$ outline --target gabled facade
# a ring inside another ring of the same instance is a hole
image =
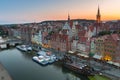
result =
[[[32,42],[33,43],[34,43],[42,45],[42,31],[40,30],[39,32],[32,35],[32,40],[31,38]]]
[[[90,52],[91,54],[95,54],[96,48],[95,42],[95,38],[91,38],[90,48]]]
[[[56,33],[52,35],[50,41],[51,45],[51,49],[52,48],[56,50],[65,52],[69,50],[70,50],[70,45],[68,37],[68,35],[60,34]]]
[[[56,49],[56,50],[65,52],[71,50],[71,42],[72,34],[72,30],[70,26],[70,17],[68,14],[68,22],[66,22],[61,31],[53,33],[51,36],[50,42],[51,44],[51,48]]]
[[[90,43],[87,37],[80,37],[78,42],[77,45],[77,50],[83,54],[88,55],[89,53]]]
[[[109,35],[105,41],[105,55],[106,55],[110,56],[112,61],[117,62],[119,62],[120,64],[120,38],[119,34],[113,34]]]
[[[72,30],[69,24],[66,22],[61,31],[62,33],[63,34],[68,35],[69,39],[72,38]]]
[[[71,45],[71,49],[73,52],[77,51],[77,49],[78,39],[74,39],[76,38],[74,36],[72,39]]]
[[[108,37],[106,36],[108,35],[96,38],[95,42],[96,48],[96,53],[94,53],[100,56],[104,57],[105,53],[104,55],[105,51],[104,53],[105,45],[105,39]]]

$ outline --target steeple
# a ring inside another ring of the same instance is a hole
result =
[[[96,17],[96,22],[99,23],[101,22],[101,18],[99,6],[98,5],[98,9]]]
[[[70,16],[68,12],[68,24],[70,24]]]
[[[100,15],[99,5],[98,7],[98,13],[96,14]]]

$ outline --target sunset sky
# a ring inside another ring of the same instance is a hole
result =
[[[120,19],[120,0],[0,0],[0,24],[6,24],[19,23],[34,22],[38,22],[46,20],[58,20],[67,19],[68,13],[70,14],[71,19],[96,19],[97,9],[99,4],[102,20],[115,20]]]

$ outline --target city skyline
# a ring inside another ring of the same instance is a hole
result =
[[[117,10],[120,6],[119,4],[120,2],[119,0],[90,0],[92,1],[88,0],[55,0],[29,0],[29,2],[24,0],[19,0],[21,1],[15,0],[1,0],[0,7],[1,12],[0,13],[0,24],[8,24],[19,23],[34,22],[38,22],[46,20],[66,20],[69,12],[71,19],[93,19],[95,20],[96,18],[98,6],[99,4],[101,16],[101,20],[116,20],[120,19],[120,15],[119,17],[120,11]]]

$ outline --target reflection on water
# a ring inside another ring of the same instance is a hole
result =
[[[5,67],[13,78],[13,80],[89,80],[84,76],[75,74],[72,72],[62,67],[63,66],[59,63],[55,63],[47,66],[42,66],[38,64],[33,61],[32,60],[33,55],[28,54],[30,53],[25,53],[20,51],[16,49],[8,49],[10,50],[5,50],[0,52],[0,61]]]

